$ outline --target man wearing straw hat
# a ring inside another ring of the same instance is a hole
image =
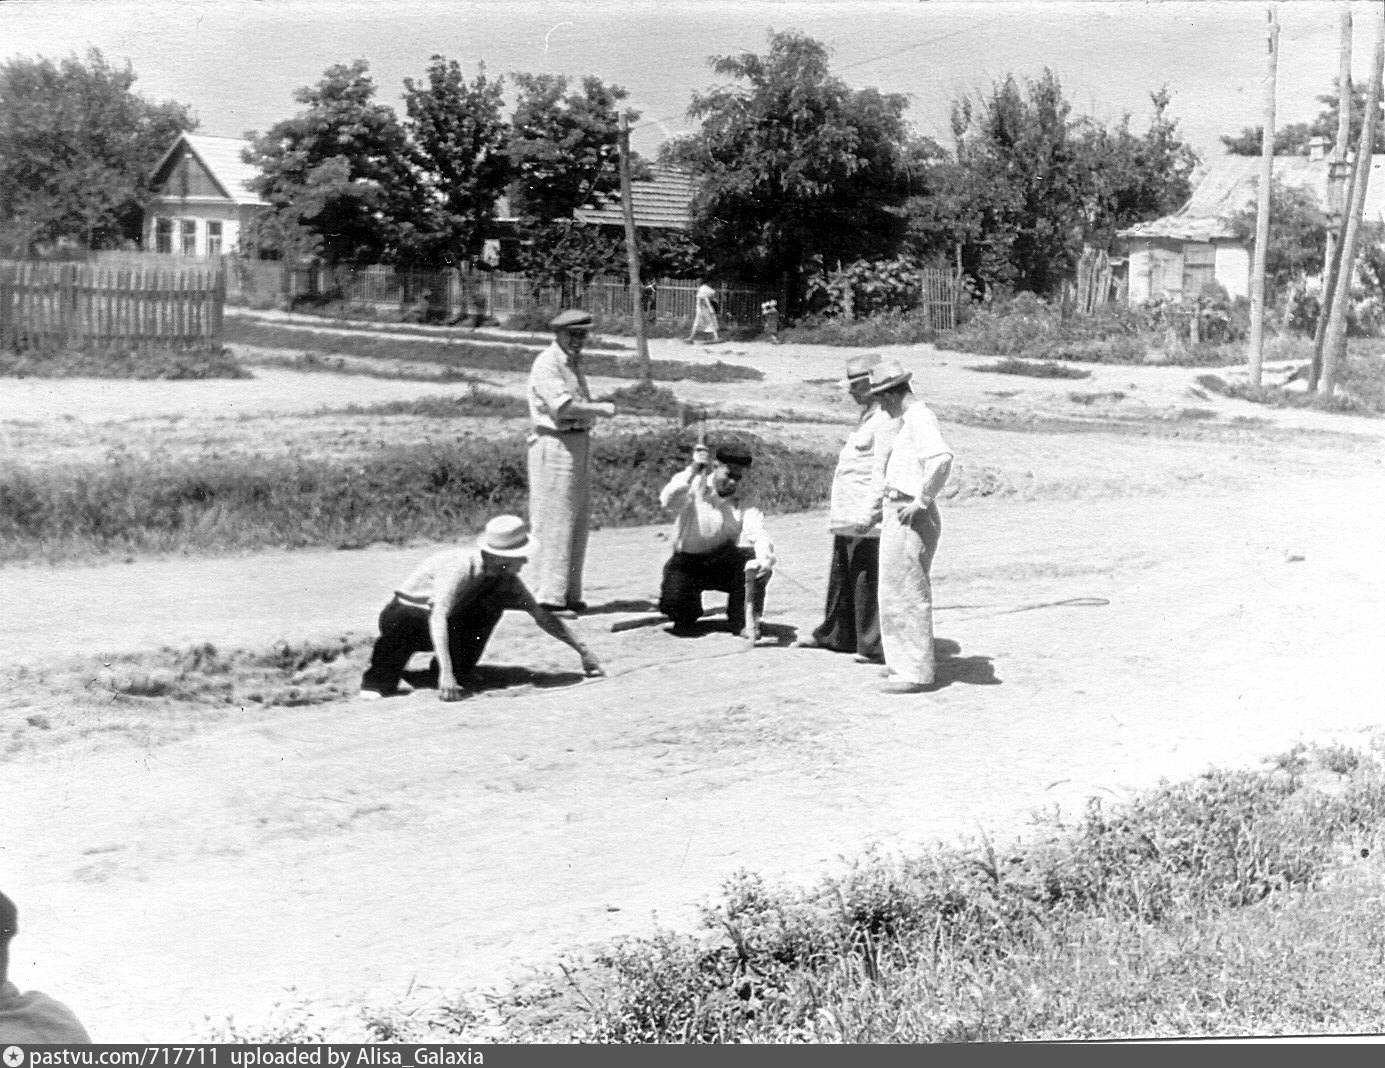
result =
[[[538,603],[517,575],[534,546],[526,522],[517,516],[503,515],[490,520],[474,546],[442,550],[427,557],[400,586],[379,617],[380,635],[375,644],[370,665],[362,678],[361,697],[369,699],[396,694],[405,668],[413,653],[432,650],[435,654],[440,699],[453,702],[467,695],[462,683],[473,671],[497,622],[506,609],[526,610],[543,630],[578,652],[584,672],[591,677],[605,674],[595,656],[560,620]]]
[[[879,551],[879,609],[882,645],[888,677],[880,689],[889,694],[918,694],[933,684],[935,675],[930,568],[940,539],[941,522],[936,500],[950,473],[953,454],[941,434],[937,418],[909,386],[912,375],[893,359],[883,361],[870,372],[870,392],[888,415],[901,421],[883,464],[883,517]]]
[[[846,389],[861,409],[858,424],[840,452],[831,488],[829,524],[833,539],[824,621],[809,635],[796,643],[798,647],[856,654],[858,663],[883,663],[877,597],[883,486],[877,466],[888,453],[889,445],[899,426],[899,420],[890,416],[870,394],[870,372],[881,360],[879,353],[850,357],[846,367]]]
[[[594,320],[589,312],[573,309],[561,312],[549,322],[556,340],[534,360],[526,386],[532,427],[528,440],[529,513],[539,550],[536,562],[535,596],[550,611],[582,612],[587,607],[582,599],[583,574],[590,524],[591,500],[591,429],[597,419],[615,415],[614,403],[593,401],[581,366],[582,351]]]

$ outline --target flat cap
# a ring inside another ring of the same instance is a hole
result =
[[[569,309],[559,312],[549,323],[550,329],[555,330],[563,329],[572,330],[590,330],[594,323],[593,317],[590,312],[579,309]]]
[[[718,462],[726,464],[735,464],[743,466],[750,466],[752,462],[752,456],[747,447],[741,443],[730,442],[717,447],[715,455]]]

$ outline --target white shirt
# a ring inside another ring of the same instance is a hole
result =
[[[921,400],[916,400],[903,414],[899,430],[892,443],[884,468],[883,483],[886,494],[894,494],[931,503],[944,482],[953,453],[943,438],[937,418]]]
[[[880,534],[881,502],[884,488],[881,482],[883,460],[899,427],[899,421],[890,417],[882,408],[874,404],[864,412],[857,428],[848,438],[840,453],[831,488],[829,528],[835,534],[878,538]]]
[[[591,397],[585,376],[573,366],[567,353],[554,341],[538,355],[532,365],[527,384],[527,397],[533,426],[554,430],[589,430],[594,422],[592,418],[558,414],[568,401],[591,402]]]
[[[754,549],[756,562],[772,569],[774,562],[773,546],[764,527],[763,513],[760,508],[747,504],[737,497],[722,498],[711,485],[710,470],[695,475],[691,465],[674,476],[660,492],[660,501],[662,506],[675,512],[673,551],[700,554],[711,552],[730,544]]]

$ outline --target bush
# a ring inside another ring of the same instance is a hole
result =
[[[818,308],[827,317],[845,319],[866,318],[882,314],[903,314],[916,308],[922,299],[921,280],[922,264],[908,256],[886,261],[857,260],[827,277],[818,273],[810,279],[806,295],[808,306]]]
[[[870,347],[886,345],[923,343],[937,341],[944,336],[932,328],[926,310],[915,310],[907,312],[885,312],[861,319],[810,317],[779,331],[780,340],[788,342],[856,347]]]

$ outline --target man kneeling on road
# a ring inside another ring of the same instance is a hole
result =
[[[434,650],[438,671],[439,697],[452,702],[466,696],[466,685],[498,620],[507,608],[527,611],[542,630],[575,649],[588,676],[605,675],[597,659],[566,625],[537,602],[517,575],[533,548],[527,524],[517,516],[503,515],[490,520],[474,547],[449,548],[427,557],[403,583],[379,617],[380,636],[374,646],[371,663],[362,680],[361,697],[369,699],[396,694],[404,669],[413,653]]]
[[[712,590],[728,593],[727,614],[731,632],[740,634],[745,628],[746,573],[754,572],[754,612],[757,618],[763,613],[765,594],[774,563],[773,547],[765,530],[762,511],[748,502],[743,488],[753,459],[746,448],[732,443],[717,448],[714,463],[706,445],[695,446],[691,464],[669,481],[660,493],[660,503],[675,514],[673,553],[664,568],[658,609],[674,623],[674,634],[691,634],[702,613],[702,592]]]

